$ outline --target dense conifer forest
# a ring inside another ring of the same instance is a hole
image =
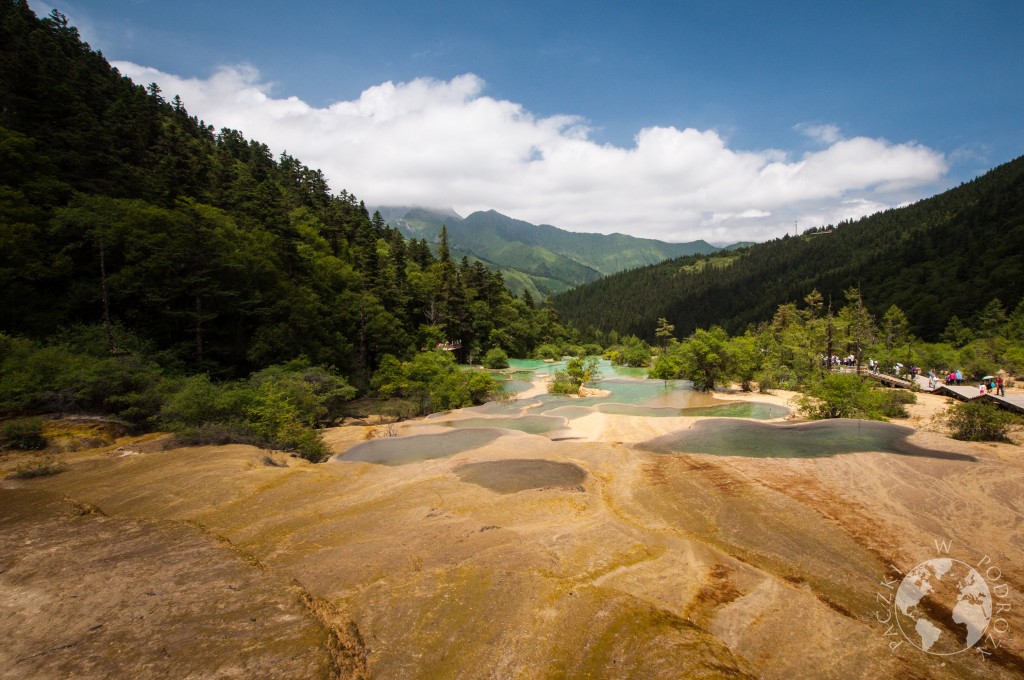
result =
[[[448,374],[456,360],[471,361],[498,347],[516,356],[529,356],[539,344],[565,335],[552,310],[508,293],[500,275],[480,264],[452,258],[443,234],[437,243],[407,239],[345,189],[333,191],[322,173],[233,129],[219,129],[191,114],[178,96],[131,82],[89,47],[59,11],[38,19],[24,0],[0,0],[0,339],[2,411],[88,410],[112,413],[144,425],[167,421],[167,400],[181,385],[158,385],[171,377],[207,376],[214,381],[243,380],[275,366],[288,365],[364,389],[386,356],[405,362],[449,339],[462,345],[433,369]],[[469,403],[464,384],[438,404]]]
[[[499,343],[518,354],[530,353],[550,318],[506,294],[501,279],[482,266],[451,261],[444,249],[437,260],[424,241],[408,241],[345,190],[333,194],[322,174],[283,152],[276,159],[269,147],[228,128],[219,130],[189,114],[180,98],[166,99],[155,83],[144,88],[123,77],[83,42],[59,14],[38,21],[23,2],[2,2],[0,96],[3,245],[0,272],[0,330],[41,339],[74,325],[95,324],[126,329],[169,359],[193,369],[235,375],[301,355],[357,375],[374,369],[384,354],[404,355],[447,338],[461,338],[466,359]]]
[[[611,276],[554,296],[553,303],[564,319],[580,327],[636,334],[651,341],[659,317],[666,317],[682,335],[717,324],[732,333],[741,333],[750,325],[771,318],[778,306],[800,300],[814,289],[841,306],[846,288],[858,287],[868,308],[879,317],[894,304],[905,312],[913,333],[926,340],[937,341],[953,319],[971,324],[991,301],[997,298],[1006,309],[1013,309],[1024,296],[1024,158],[1018,158],[971,182],[912,205],[879,213],[856,221],[813,229],[796,238],[790,236],[735,251],[680,258]]]

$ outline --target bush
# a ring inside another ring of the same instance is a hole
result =
[[[961,440],[974,441],[1009,441],[1008,434],[1011,427],[1020,421],[1019,417],[1000,409],[993,404],[979,401],[973,401],[953,404],[945,413],[945,417],[953,438]]]
[[[162,399],[161,390],[163,372],[159,367],[136,354],[125,354],[114,356],[94,356],[65,345],[40,345],[34,341],[0,335],[0,411],[71,412],[97,412],[112,415],[137,425],[148,425],[159,410]]]
[[[593,357],[586,360],[579,358],[570,359],[567,363],[566,370],[557,372],[548,387],[548,392],[552,394],[578,394],[581,387],[587,383],[600,378],[597,359]]]
[[[343,404],[356,396],[356,389],[348,384],[347,380],[330,369],[319,366],[311,366],[306,360],[300,359],[266,368],[252,375],[249,380],[250,385],[257,390],[270,383],[280,386],[289,401],[295,405],[301,420],[316,425],[323,425],[329,423],[339,415]]]
[[[293,421],[280,430],[274,441],[274,448],[295,452],[303,458],[315,463],[323,462],[332,454],[323,440],[320,431]]]
[[[467,385],[471,401],[475,404],[482,404],[492,395],[498,390],[498,383],[489,375],[482,372],[475,372],[470,374]]]
[[[675,380],[681,378],[681,370],[679,365],[670,354],[666,353],[658,356],[653,365],[648,372],[648,377],[652,379],[671,380]]]
[[[330,369],[310,365],[303,359],[273,366],[253,374],[248,380],[214,383],[204,374],[176,381],[160,412],[162,424],[176,434],[176,442],[181,445],[221,445],[231,443],[247,444],[297,452],[306,459],[317,462],[330,455],[315,427],[329,422],[340,414],[343,403],[355,396],[355,389]]]
[[[201,374],[176,382],[171,389],[172,393],[163,404],[160,414],[160,419],[166,426],[175,431],[190,428],[196,428],[211,423],[223,423],[241,419],[255,399],[255,392],[245,384],[227,382],[213,383],[206,374]]]
[[[53,475],[63,471],[65,466],[62,463],[58,462],[52,457],[46,457],[46,458],[16,466],[8,476],[14,479],[28,479]]]
[[[389,354],[384,357],[377,372],[373,375],[371,386],[380,397],[387,399],[399,399],[416,404],[416,411],[419,415],[482,403],[499,390],[497,384],[491,376],[479,371],[462,372],[449,352],[428,351],[417,354],[409,361],[402,362]]]
[[[568,373],[564,371],[557,371],[553,379],[548,386],[548,393],[553,394],[562,394],[566,395],[579,394],[580,384],[574,384],[570,378]]]
[[[650,365],[651,361],[651,355],[650,351],[646,346],[634,345],[623,349],[619,355],[619,364],[630,367],[646,367]]]
[[[812,420],[838,418],[861,418],[873,420],[886,420],[883,410],[884,396],[864,379],[854,374],[832,373],[807,388],[807,393],[797,399],[797,407],[800,414]]]
[[[500,348],[491,348],[485,355],[482,361],[482,365],[486,368],[491,369],[503,369],[509,367],[509,359],[507,354]]]
[[[410,400],[396,399],[389,400],[380,407],[379,415],[393,419],[395,421],[402,421],[416,416],[418,411],[418,405]]]
[[[43,418],[33,417],[35,418],[26,418],[9,421],[0,426],[0,438],[4,439],[9,447],[18,450],[29,451],[45,449],[49,443],[43,433]]]
[[[208,445],[245,444],[258,446],[264,443],[256,434],[252,426],[247,423],[237,421],[235,422],[214,422],[206,423],[193,427],[182,427],[175,431],[173,446],[201,446]]]
[[[562,348],[550,343],[546,343],[537,347],[534,354],[537,359],[548,360],[559,360],[564,356]]]
[[[469,390],[467,375],[455,372],[432,380],[429,385],[429,401],[434,411],[444,411],[469,406],[472,402]]]
[[[880,402],[879,404],[882,415],[888,418],[908,418],[910,415],[906,407],[909,404],[917,403],[917,397],[914,392],[900,389],[889,389],[879,392]]]
[[[769,368],[764,368],[755,374],[755,379],[758,384],[758,390],[760,393],[769,394],[774,390],[779,389],[782,381],[777,371],[774,371]]]

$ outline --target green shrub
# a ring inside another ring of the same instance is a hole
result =
[[[28,451],[45,449],[49,443],[43,433],[43,418],[34,417],[8,421],[0,425],[0,438],[6,441],[8,447],[18,450]]]
[[[217,422],[228,422],[242,418],[255,399],[255,392],[245,384],[237,383],[213,383],[206,374],[188,377],[176,383],[173,387],[160,412],[160,419],[166,426],[175,431],[186,428],[197,428],[205,424]]]
[[[979,401],[955,403],[945,413],[945,417],[953,438],[962,440],[975,441],[1009,441],[1008,435],[1011,427],[1020,421],[1019,417],[1000,409],[993,404]]]
[[[598,361],[595,356],[588,359],[575,358],[568,360],[565,371],[557,371],[552,381],[548,386],[548,392],[552,394],[578,394],[581,387],[587,383],[600,378],[598,367]]]
[[[769,394],[774,390],[779,389],[782,381],[777,371],[767,368],[763,368],[755,374],[755,379],[758,384],[758,390],[760,393]]]
[[[287,424],[279,433],[274,446],[283,450],[296,452],[301,457],[314,463],[323,462],[332,454],[324,442],[319,431],[297,422]]]
[[[867,380],[855,374],[841,373],[830,373],[819,381],[807,387],[807,392],[797,399],[797,410],[805,417],[812,419],[851,418],[859,418],[875,420],[885,420],[883,409],[884,396],[870,385]]]
[[[456,372],[432,380],[429,385],[429,397],[432,410],[443,411],[469,406],[472,402],[468,386],[469,378],[463,374]]]
[[[898,389],[887,389],[879,392],[879,407],[882,415],[888,418],[908,418],[910,415],[906,407],[907,405],[917,403],[917,397],[915,393],[911,391]]]
[[[470,373],[467,386],[472,404],[480,404],[484,403],[494,394],[498,391],[498,383],[489,375],[479,371]]]
[[[593,381],[600,379],[601,375],[598,366],[598,361],[596,357],[592,357],[585,360],[581,358],[570,359],[567,363],[566,368],[566,372],[573,383],[579,386],[582,386]]]
[[[14,479],[28,479],[53,475],[64,471],[64,465],[53,458],[49,456],[43,459],[25,463],[14,468],[8,476]]]
[[[553,394],[573,395],[579,393],[580,385],[573,382],[570,378],[568,373],[564,371],[557,371],[553,379],[548,385],[548,393]]]
[[[650,365],[651,361],[651,352],[644,346],[635,345],[623,349],[619,356],[619,364],[630,367],[646,367]]]
[[[196,446],[236,444],[245,444],[258,446],[264,443],[256,434],[253,427],[248,423],[237,421],[232,422],[218,422],[204,423],[194,427],[182,427],[175,431],[172,446]]]
[[[509,367],[509,359],[507,354],[500,348],[491,348],[485,355],[482,361],[482,365],[486,368],[491,369],[503,369]]]
[[[550,343],[545,343],[537,347],[533,355],[538,359],[549,360],[560,360],[564,356],[562,348]]]
[[[304,358],[266,368],[252,375],[249,380],[251,387],[257,390],[267,383],[273,383],[281,387],[287,397],[295,406],[301,420],[318,425],[327,424],[339,415],[343,404],[356,396],[356,389],[350,385],[345,378],[322,366],[311,366]]]
[[[417,354],[409,361],[402,362],[390,355],[385,356],[371,381],[371,386],[379,396],[388,399],[399,399],[416,404],[416,411],[419,415],[482,403],[499,391],[497,383],[491,376],[479,371],[461,371],[449,352],[428,351]]]
[[[163,425],[176,434],[177,445],[221,445],[231,443],[246,444],[296,452],[308,460],[319,462],[330,454],[315,427],[329,422],[340,414],[343,403],[355,396],[355,389],[342,377],[323,367],[311,366],[304,360],[297,360],[264,369],[252,375],[248,380],[214,383],[204,374],[176,381],[159,414]]]
[[[123,354],[115,356],[93,356],[67,345],[41,345],[33,341],[2,336],[0,350],[0,411],[71,412],[105,413],[137,425],[149,425],[161,406],[162,371],[158,366],[136,354]]]
[[[380,407],[380,415],[398,421],[405,420],[416,416],[418,411],[418,405],[410,400],[399,399],[395,398],[389,400]]]
[[[671,380],[675,380],[681,378],[681,371],[680,367],[673,357],[667,353],[659,355],[648,372],[648,377],[652,379]]]

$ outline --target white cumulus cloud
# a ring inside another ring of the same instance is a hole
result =
[[[813,140],[823,144],[833,144],[843,138],[842,137],[839,127],[833,124],[818,125],[805,123],[800,123],[793,127],[795,129]]]
[[[657,126],[641,129],[629,148],[596,142],[585,118],[573,115],[538,117],[519,104],[486,96],[482,79],[469,73],[447,81],[423,78],[404,83],[386,82],[367,89],[357,98],[318,109],[295,97],[277,97],[255,68],[246,66],[222,67],[207,78],[184,78],[127,62],[115,62],[120,71],[140,83],[157,82],[167,99],[179,94],[190,112],[218,128],[230,127],[323,171],[335,190],[346,189],[370,205],[451,206],[462,214],[492,208],[513,217],[577,231],[618,232],[676,241],[702,238],[717,242],[767,239],[792,230],[794,219],[805,227],[852,218],[919,197],[949,169],[943,154],[922,145],[862,137],[843,138],[835,125],[797,126],[818,143],[822,148],[797,155],[780,149],[734,150],[717,131]]]

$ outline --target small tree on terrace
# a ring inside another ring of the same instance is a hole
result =
[[[656,329],[655,334],[658,339],[661,346],[663,347],[675,342],[674,334],[675,326],[669,323],[667,319],[661,316],[658,320],[658,325]]]
[[[839,313],[839,319],[841,326],[845,329],[848,350],[856,359],[858,368],[862,362],[864,351],[874,343],[877,334],[874,318],[864,304],[859,289],[852,287],[845,292],[847,304]]]
[[[888,351],[894,348],[902,345],[907,341],[909,329],[909,323],[906,316],[898,306],[892,305],[885,313],[882,320],[882,329],[884,340],[885,349]]]
[[[677,356],[682,377],[691,380],[698,389],[712,390],[727,378],[731,370],[731,357],[728,334],[720,327],[714,326],[709,330],[699,329],[689,338],[680,344]]]

